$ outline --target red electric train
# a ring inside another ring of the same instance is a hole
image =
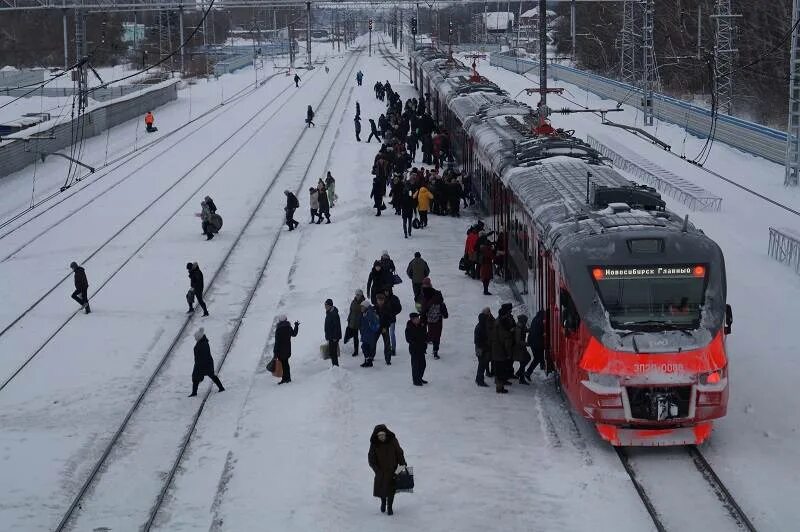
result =
[[[733,318],[726,302],[725,262],[719,246],[687,220],[669,211],[655,190],[628,180],[614,170],[598,152],[566,131],[538,137],[532,132],[536,122],[533,108],[513,100],[491,81],[474,76],[469,68],[431,48],[413,52],[409,66],[415,87],[425,96],[432,115],[449,130],[456,157],[471,176],[475,192],[505,250],[504,277],[533,314],[543,310],[546,318],[546,357],[572,407],[595,425],[600,435],[615,446],[700,444],[710,436],[714,420],[725,416],[728,398],[728,362],[724,343]]]

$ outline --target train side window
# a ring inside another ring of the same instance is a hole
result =
[[[580,324],[580,318],[570,294],[566,290],[562,289],[560,292],[560,307],[562,326],[567,334],[577,331]]]

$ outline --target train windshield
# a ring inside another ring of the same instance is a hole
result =
[[[593,267],[591,272],[604,306],[608,313],[612,327],[625,330],[693,329],[699,325],[705,289],[707,269],[704,265],[657,266],[613,267]]]

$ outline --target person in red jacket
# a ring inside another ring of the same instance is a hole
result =
[[[146,113],[144,120],[146,125],[146,129],[147,133],[157,131],[157,129],[154,125],[154,116],[151,110]]]
[[[478,231],[471,228],[470,229],[467,234],[465,246],[465,258],[466,264],[465,273],[474,278],[474,269],[477,262],[477,253],[478,249],[477,246],[479,235]]]

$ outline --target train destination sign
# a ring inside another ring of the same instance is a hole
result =
[[[631,266],[595,267],[592,270],[592,274],[595,280],[625,279],[638,278],[693,278],[704,277],[706,272],[705,267],[701,265],[655,265],[653,266]]]

